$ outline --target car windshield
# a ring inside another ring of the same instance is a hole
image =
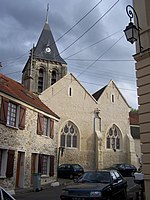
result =
[[[86,172],[86,174],[85,172],[81,178],[79,178],[78,182],[82,182],[83,184],[83,182],[98,183],[109,183],[110,181],[110,176],[109,172]]]
[[[74,169],[81,169],[81,166],[77,164],[74,164],[72,165]]]

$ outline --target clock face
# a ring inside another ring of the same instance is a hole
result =
[[[52,52],[51,51],[50,47],[46,47],[45,51],[48,53]]]

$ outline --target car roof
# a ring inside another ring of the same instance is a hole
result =
[[[92,173],[101,172],[117,172],[117,170],[113,169],[100,169],[102,170],[97,170],[89,171],[85,171],[85,173],[91,173],[94,172]]]

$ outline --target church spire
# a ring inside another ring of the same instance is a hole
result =
[[[46,22],[48,25],[48,17],[49,7],[49,3],[47,4],[46,17]]]

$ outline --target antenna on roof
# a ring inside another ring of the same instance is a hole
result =
[[[49,6],[49,2],[47,5],[46,18],[46,23],[48,23],[48,16]]]

